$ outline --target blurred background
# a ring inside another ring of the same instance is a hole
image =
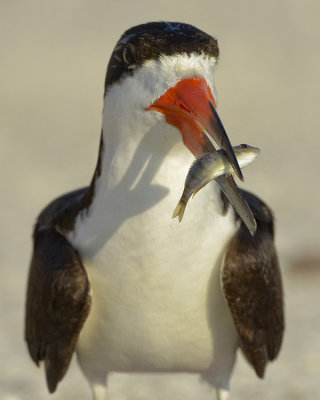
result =
[[[268,367],[266,378],[262,381],[257,379],[240,354],[231,383],[233,398],[239,400],[261,399],[319,399],[320,351],[320,309],[319,305],[320,279],[319,207],[320,195],[318,180],[319,162],[319,138],[320,4],[318,0],[219,1],[213,0],[181,1],[83,0],[0,0],[0,177],[1,181],[0,234],[0,312],[1,318],[0,341],[0,398],[6,400],[34,399],[90,399],[90,391],[75,361],[55,394],[50,396],[46,389],[43,370],[36,368],[28,356],[23,338],[24,299],[28,266],[30,258],[32,226],[39,211],[58,194],[89,184],[95,165],[100,134],[105,70],[113,47],[121,34],[130,26],[153,20],[174,20],[191,23],[219,39],[220,59],[215,75],[219,113],[233,144],[246,143],[260,147],[263,151],[256,162],[245,170],[245,188],[254,191],[272,207],[276,216],[276,237],[284,278],[286,297],[286,334],[279,359]],[[208,394],[196,386],[197,378],[188,376],[173,378],[115,375],[110,378],[111,400],[174,399],[209,399]]]

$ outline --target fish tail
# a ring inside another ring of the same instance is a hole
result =
[[[185,211],[186,205],[186,201],[182,199],[181,198],[177,205],[174,211],[172,218],[174,218],[178,216],[179,220],[180,223],[182,219]]]

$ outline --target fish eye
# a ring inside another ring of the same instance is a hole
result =
[[[134,65],[136,60],[135,57],[135,48],[131,45],[127,45],[129,46],[124,47],[122,55],[123,60],[126,68],[128,69],[133,68]]]

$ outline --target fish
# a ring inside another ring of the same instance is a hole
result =
[[[206,153],[195,159],[190,168],[185,181],[184,191],[173,213],[172,218],[179,217],[179,223],[182,220],[188,200],[192,197],[211,181],[222,175],[229,175],[234,174],[233,168],[228,159],[224,150],[221,149],[215,152]],[[233,149],[235,155],[238,161],[240,168],[242,168],[254,161],[260,152],[260,148],[251,146],[247,144],[241,144],[238,146],[234,146]]]

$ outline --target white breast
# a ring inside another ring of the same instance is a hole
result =
[[[81,255],[91,283],[93,294],[92,309],[79,340],[78,351],[80,362],[87,369],[102,368],[107,371],[202,371],[217,363],[232,363],[237,339],[228,309],[221,292],[219,271],[225,247],[236,228],[232,211],[226,216],[220,215],[221,205],[213,184],[209,185],[189,202],[183,221],[172,220],[171,215],[181,195],[189,162],[185,160],[186,154],[176,150],[174,145],[163,159],[157,159],[157,154],[146,158],[146,162],[137,169],[132,159],[121,179],[115,178],[116,184],[106,184],[103,188],[97,188],[97,197],[88,217],[77,220],[76,235],[69,239]]]

